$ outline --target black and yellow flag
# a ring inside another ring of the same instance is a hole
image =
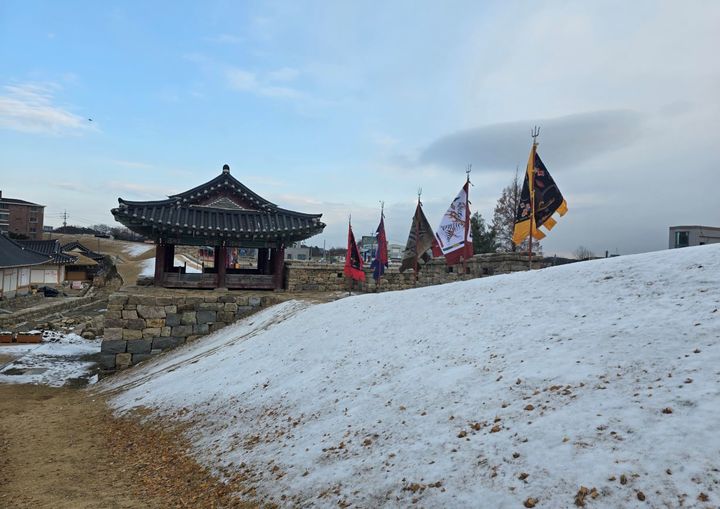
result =
[[[546,236],[538,227],[543,226],[550,231],[557,222],[551,217],[556,211],[561,217],[568,211],[567,204],[560,191],[536,151],[537,144],[533,144],[530,155],[516,215],[513,236],[513,242],[519,246],[529,235],[532,230],[533,239],[540,240]]]

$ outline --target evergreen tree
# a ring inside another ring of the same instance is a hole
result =
[[[511,183],[503,189],[501,196],[498,200],[495,207],[491,229],[495,232],[495,238],[498,251],[503,252],[528,251],[528,241],[526,238],[519,247],[512,240],[516,215],[522,189],[522,184],[519,179],[517,167],[515,175]],[[534,253],[540,254],[542,249],[539,241],[533,240],[532,248]]]
[[[471,217],[471,230],[473,241],[473,248],[474,254],[485,253],[492,253],[496,252],[497,248],[495,237],[495,231],[486,224],[482,216],[479,212],[475,212]]]

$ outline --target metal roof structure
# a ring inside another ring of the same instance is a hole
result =
[[[12,198],[0,197],[0,202],[9,204],[24,205],[28,206],[45,207],[44,205],[36,204],[38,203],[29,202],[25,200],[17,199]]]

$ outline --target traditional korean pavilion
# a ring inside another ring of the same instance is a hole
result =
[[[224,165],[221,174],[200,186],[158,201],[128,201],[118,198],[119,206],[111,211],[115,219],[133,231],[155,241],[156,247],[154,280],[156,286],[179,288],[278,289],[283,288],[284,257],[285,246],[308,238],[322,232],[325,225],[320,219],[323,214],[307,214],[283,209],[256,194],[232,176],[228,165]],[[203,273],[184,273],[183,267],[174,267],[175,249],[177,245],[214,247],[214,267],[203,267]],[[256,269],[228,268],[226,247],[253,248],[257,250]]]

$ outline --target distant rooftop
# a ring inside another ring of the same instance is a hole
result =
[[[691,225],[682,225],[680,226],[672,226],[668,227],[672,230],[673,229],[699,229],[716,230],[720,230],[720,226],[713,226]]]
[[[0,197],[0,202],[4,203],[22,205],[44,207],[46,206],[42,205],[24,200],[11,198]]]

